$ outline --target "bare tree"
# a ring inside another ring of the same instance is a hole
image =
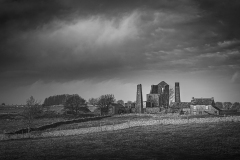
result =
[[[127,101],[128,104],[132,104],[134,102],[131,101]]]
[[[114,103],[115,99],[113,94],[108,94],[100,96],[98,101],[98,105],[100,105],[101,109],[101,116],[103,111],[105,112],[108,112],[109,106],[111,103]]]
[[[225,109],[229,110],[232,106],[232,103],[230,102],[224,102],[223,105],[224,105],[224,109]]]
[[[24,109],[22,116],[26,119],[27,123],[28,132],[30,132],[30,130],[32,123],[33,123],[34,119],[41,115],[43,110],[42,111],[42,106],[41,106],[39,101],[35,100],[35,99],[32,95],[30,98],[26,100],[26,107]]]
[[[124,107],[124,101],[122,100],[118,100],[117,103],[123,105]]]
[[[240,110],[240,103],[238,102],[234,102],[231,108],[233,110]]]
[[[90,104],[95,106],[98,102],[98,99],[96,98],[91,98],[88,100],[89,104]]]
[[[85,100],[77,94],[75,94],[73,95],[68,97],[64,105],[65,110],[67,110],[71,112],[75,115],[77,115],[79,112],[80,107],[83,107],[85,104]]]
[[[175,92],[174,88],[170,87],[169,92],[169,103],[170,103],[174,100]]]
[[[215,102],[215,106],[220,109],[224,109],[223,103],[221,102]]]

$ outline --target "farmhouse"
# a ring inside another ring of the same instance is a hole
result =
[[[214,98],[213,97],[211,98],[195,98],[193,97],[191,101],[190,108],[190,113],[194,115],[205,115],[210,114],[219,115],[219,113],[220,109],[215,106]]]

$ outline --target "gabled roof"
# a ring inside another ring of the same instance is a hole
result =
[[[110,106],[120,107],[124,108],[125,107],[121,104],[115,103],[111,103]]]
[[[214,99],[212,98],[195,98],[191,100],[191,104],[194,105],[212,105],[214,103]]]
[[[183,108],[190,108],[190,106],[191,102],[173,102],[172,105],[173,108],[180,108],[178,109]]]
[[[157,85],[164,86],[169,85],[164,81],[161,82]]]

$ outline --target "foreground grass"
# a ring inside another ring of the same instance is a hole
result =
[[[240,122],[222,122],[220,123],[186,124],[178,125],[158,125],[138,127],[116,131],[95,133],[86,135],[36,139],[20,140],[4,141],[0,143],[0,159],[240,159]]]

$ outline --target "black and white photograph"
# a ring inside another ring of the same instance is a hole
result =
[[[202,160],[213,159],[236,160],[240,159],[240,0],[0,0],[0,160],[80,160],[84,159],[105,160],[111,159],[188,160]]]

